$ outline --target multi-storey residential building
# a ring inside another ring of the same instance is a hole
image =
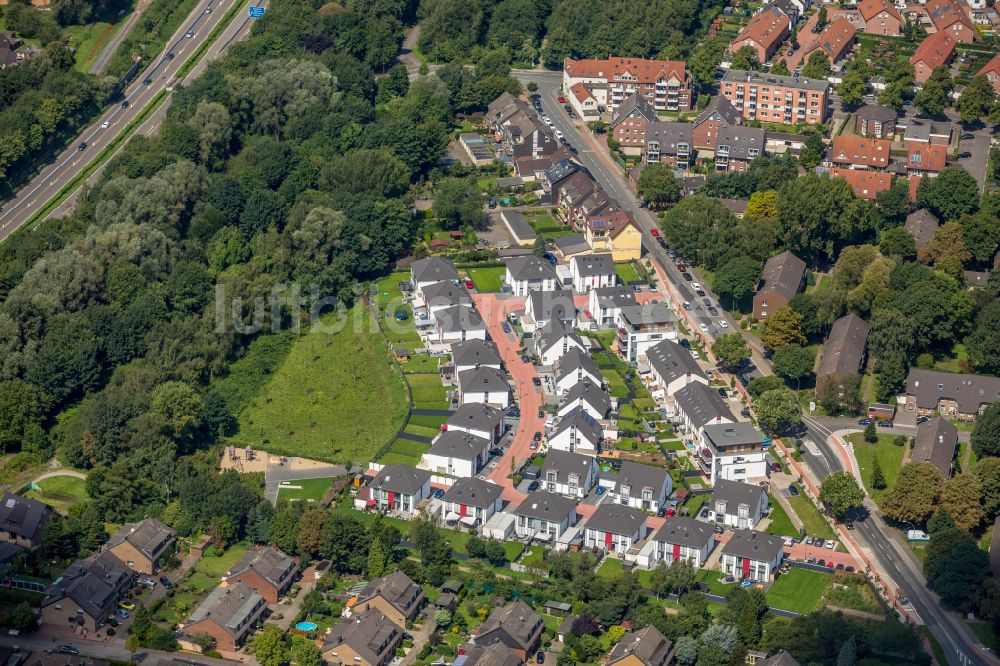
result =
[[[626,154],[639,154],[645,146],[646,129],[650,123],[658,122],[658,115],[650,102],[637,91],[628,96],[625,100],[615,111],[608,129],[613,138],[619,143]]]
[[[708,424],[731,423],[735,422],[736,418],[726,401],[720,396],[716,390],[700,382],[691,382],[676,392],[674,396],[674,404],[678,426],[677,431],[687,439],[699,442],[703,428]]]
[[[502,486],[474,477],[460,479],[451,486],[441,499],[442,504],[441,515],[443,520],[447,523],[454,523],[458,522],[467,527],[472,528],[485,524],[494,514],[502,509]]]
[[[926,11],[937,32],[949,34],[954,41],[960,43],[972,43],[977,38],[977,32],[974,24],[966,11],[965,4],[957,0],[929,0],[926,4]]]
[[[691,110],[695,97],[689,74],[683,61],[669,61],[632,58],[612,57],[605,60],[593,59],[577,60],[565,59],[563,71],[563,90],[568,92],[576,85],[586,89],[599,105],[615,110],[633,93],[637,92],[658,111],[683,112]],[[569,99],[573,105],[574,96]]]
[[[559,450],[550,450],[547,454],[544,461],[539,479],[543,490],[561,495],[582,499],[596,482],[596,465],[595,458],[578,453]]]
[[[536,538],[554,542],[562,533],[576,522],[576,513],[577,501],[554,493],[538,491],[528,494],[517,507],[509,512],[516,517],[515,531],[519,538]]]
[[[873,200],[881,192],[891,189],[892,185],[892,174],[888,172],[867,170],[855,170],[847,168],[829,168],[820,166],[816,168],[816,173],[826,173],[831,178],[843,178],[852,188],[857,197]]]
[[[633,545],[645,536],[647,515],[642,511],[626,506],[609,503],[603,503],[586,522],[584,533],[584,544],[586,548],[602,550],[609,554],[616,554],[620,557],[625,555]]]
[[[725,96],[716,95],[692,123],[692,142],[695,148],[705,149],[715,151],[719,132],[723,129],[741,123],[741,116]]]
[[[812,44],[804,49],[801,62],[807,62],[812,54],[818,51],[824,54],[832,65],[847,57],[854,43],[857,30],[851,22],[844,18],[837,18],[827,25]]]
[[[878,105],[870,104],[861,107],[856,113],[855,131],[860,135],[883,139],[891,139],[895,133],[896,127],[897,114],[894,109]]]
[[[716,171],[723,172],[741,172],[746,170],[751,162],[764,154],[766,142],[766,135],[765,130],[761,128],[737,126],[731,126],[719,130],[717,137],[717,144],[714,157]]]
[[[857,375],[863,366],[865,358],[866,344],[870,329],[867,323],[855,314],[851,313],[838,319],[834,323],[822,352],[821,360],[816,373],[816,388],[820,391],[827,382],[833,382],[837,385],[841,398],[846,386],[845,381],[850,377]]]
[[[669,496],[672,490],[672,480],[667,470],[626,460],[622,463],[621,468],[618,472],[615,484],[610,493],[610,498],[614,503],[649,512],[657,512]]]
[[[947,165],[947,146],[934,144],[922,144],[913,142],[906,144],[907,155],[906,172],[911,177],[933,177],[940,173]]]
[[[782,43],[788,38],[791,28],[791,20],[788,15],[772,3],[766,6],[763,10],[753,16],[747,24],[730,44],[729,51],[735,53],[744,47],[750,47],[755,52],[758,62],[763,63],[768,61],[775,54]]]
[[[865,33],[890,36],[899,36],[903,23],[903,19],[895,5],[889,0],[862,0],[856,4],[863,20]]]
[[[784,546],[781,537],[748,530],[737,530],[729,541],[722,548],[722,564],[723,572],[738,579],[752,581],[768,581],[772,580],[784,557]]]
[[[920,44],[914,52],[909,61],[914,69],[915,82],[924,83],[929,79],[933,70],[950,62],[954,55],[958,42],[949,31],[942,30],[927,36]]]
[[[693,155],[692,138],[692,127],[691,123],[669,122],[656,122],[647,124],[644,150],[646,162],[666,164],[681,170],[687,170],[692,160]]]
[[[890,155],[891,142],[887,139],[879,139],[845,135],[840,135],[834,138],[830,152],[830,162],[837,167],[845,167],[851,169],[868,169],[883,170],[888,167]]]
[[[720,93],[730,101],[743,118],[785,124],[817,124],[825,122],[828,114],[829,90],[830,86],[828,80],[750,72],[739,70],[728,70],[720,83]]]
[[[685,560],[691,563],[695,568],[699,568],[706,563],[711,552],[715,545],[714,532],[710,524],[687,517],[675,516],[666,518],[663,524],[652,538],[654,545],[650,569],[661,561],[669,565],[678,560]]]
[[[650,347],[665,339],[677,339],[676,323],[678,319],[664,302],[655,304],[631,305],[620,308],[616,323],[617,339],[620,352],[629,363],[637,363]]]
[[[790,252],[786,251],[769,258],[765,264],[756,292],[753,298],[753,316],[763,321],[771,313],[787,305],[790,300],[797,294],[804,280],[806,263]]]
[[[750,423],[740,422],[729,424],[708,424],[702,429],[698,462],[712,484],[721,479],[742,481],[753,478],[763,478],[767,475],[765,452],[763,447],[764,437]]]

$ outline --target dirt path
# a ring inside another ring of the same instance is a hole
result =
[[[139,0],[134,11],[129,16],[125,18],[125,25],[122,26],[111,40],[104,45],[99,55],[95,58],[88,71],[91,74],[102,74],[106,68],[108,63],[122,42],[128,35],[139,19],[151,0]]]
[[[410,28],[407,32],[398,57],[399,61],[406,66],[409,76],[411,79],[418,74],[420,67],[420,61],[413,52],[419,38],[420,32],[419,24]]]
[[[88,476],[84,473],[70,469],[57,469],[41,474],[32,480],[33,483],[37,483],[45,479],[61,476],[67,476],[85,480]]]

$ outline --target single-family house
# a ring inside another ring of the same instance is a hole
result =
[[[822,356],[816,374],[817,393],[829,381],[836,382],[841,396],[845,388],[845,381],[850,377],[858,374],[864,366],[868,335],[870,330],[869,325],[856,315],[852,313],[837,319],[834,323],[822,352]]]
[[[584,378],[562,396],[558,410],[558,416],[563,417],[573,410],[579,408],[585,411],[596,420],[605,419],[611,410],[612,405],[610,397],[600,384],[595,384],[591,380]]]
[[[649,625],[637,631],[625,633],[621,640],[615,646],[608,657],[607,666],[668,666],[674,662],[674,648],[671,640],[667,638],[657,629],[653,625]]]
[[[636,304],[635,289],[630,286],[614,286],[591,290],[588,296],[588,307],[591,317],[596,325],[600,327],[613,326],[622,307]]]
[[[750,47],[754,52],[758,62],[763,63],[769,60],[789,35],[791,27],[791,19],[782,11],[773,5],[767,5],[763,10],[754,15],[731,43],[729,49],[730,53],[735,53],[744,47]]]
[[[554,317],[559,319],[568,328],[574,328],[576,324],[576,311],[572,291],[562,288],[551,291],[532,291],[527,295],[525,312],[534,323],[534,330],[543,329]]]
[[[833,20],[825,27],[814,42],[803,50],[803,57],[801,62],[807,62],[813,53],[819,52],[826,56],[832,66],[848,56],[854,43],[857,30],[850,20],[841,17]]]
[[[463,284],[450,281],[443,281],[423,286],[423,298],[428,314],[433,315],[440,311],[457,306],[474,307],[471,296],[467,288]]]
[[[594,289],[614,286],[616,282],[616,273],[613,258],[607,253],[574,256],[570,263],[570,270],[573,288],[577,293],[586,293]]]
[[[262,618],[267,609],[267,602],[264,597],[253,591],[245,582],[230,586],[214,588],[188,619],[183,629],[188,636],[199,634],[207,634],[215,639],[216,650],[234,651],[244,644]]]
[[[649,348],[663,340],[671,340],[677,337],[677,317],[666,303],[646,303],[639,305],[623,305],[619,310],[616,322],[616,336],[620,354],[629,362],[635,364],[646,355]]]
[[[298,570],[298,562],[275,547],[262,547],[250,550],[232,567],[223,574],[220,586],[227,587],[242,583],[261,596],[269,603],[274,604],[279,602],[291,586]]]
[[[370,610],[375,610],[381,613],[399,628],[405,628],[408,622],[413,622],[425,602],[424,589],[401,570],[397,569],[385,576],[372,579],[357,596],[357,600],[352,607],[352,614],[360,614]]]
[[[672,492],[672,480],[668,471],[664,468],[641,464],[628,460],[624,460],[616,476],[614,487],[609,491],[611,500],[617,504],[649,512],[657,512]]]
[[[904,22],[902,17],[895,5],[889,0],[860,0],[857,6],[864,22],[864,32],[871,34],[893,36],[899,36]]]
[[[769,503],[766,488],[757,485],[724,479],[718,479],[713,487],[712,498],[707,507],[710,511],[710,519],[716,523],[744,530],[753,529],[765,514]]]
[[[784,546],[781,537],[754,531],[741,529],[734,532],[730,540],[723,546],[722,553],[723,572],[740,580],[746,580],[754,582],[761,581],[766,582],[772,580],[784,557]]]
[[[1000,54],[995,54],[990,61],[977,72],[977,75],[985,75],[997,94],[1000,94]]]
[[[912,180],[919,177],[934,177],[945,169],[947,162],[947,146],[932,144],[919,144],[914,143],[906,145],[907,155],[905,167],[908,174]]]
[[[130,569],[135,572],[150,575],[163,565],[167,557],[172,553],[176,538],[176,532],[157,519],[146,518],[138,522],[124,524],[105,544],[104,549],[112,553]]]
[[[413,291],[423,296],[423,287],[443,281],[459,281],[458,271],[450,260],[435,256],[431,256],[415,261],[411,266],[411,284]]]
[[[928,0],[925,6],[926,12],[938,34],[938,33],[947,34],[955,43],[971,43],[975,41],[978,33],[967,11],[966,5],[958,0]]]
[[[494,609],[476,631],[474,641],[477,646],[486,646],[496,643],[502,643],[523,661],[533,655],[539,647],[544,626],[542,619],[526,601],[519,599],[505,606]]]
[[[835,167],[831,168],[816,167],[817,173],[825,173],[831,178],[842,178],[849,184],[856,197],[874,200],[879,193],[891,189],[892,185],[892,174],[884,171],[866,170],[859,170]]]
[[[787,250],[768,259],[764,267],[753,298],[753,316],[760,320],[766,320],[769,314],[787,305],[792,298],[797,294],[804,280],[806,263]]]
[[[526,296],[532,291],[552,291],[560,287],[560,281],[555,271],[547,261],[533,255],[521,257],[516,257],[506,261],[505,283],[510,286],[514,296]]]
[[[434,313],[435,328],[434,333],[437,342],[444,344],[451,344],[472,339],[485,340],[487,336],[486,327],[481,316],[475,308],[471,307],[458,305],[445,308]]]
[[[503,433],[503,411],[486,403],[467,403],[461,405],[447,420],[445,427],[448,431],[468,433],[488,440],[491,446],[498,442]]]
[[[557,395],[564,395],[577,385],[584,381],[588,381],[597,386],[602,386],[603,379],[598,365],[591,356],[579,348],[573,347],[555,363],[554,381]]]
[[[449,488],[441,499],[442,507],[442,520],[453,525],[456,521],[471,529],[485,524],[493,515],[501,510],[503,505],[502,494],[502,487],[494,483],[476,477],[460,478]]]
[[[542,365],[551,366],[573,347],[586,351],[587,347],[580,336],[575,330],[567,328],[561,319],[555,318],[550,320],[546,326],[536,332],[533,344],[535,353],[540,360]]]
[[[953,470],[955,454],[958,446],[958,431],[955,425],[943,417],[935,417],[917,426],[917,431],[911,456],[911,462],[929,462],[935,466],[946,479],[951,475]]]
[[[576,523],[576,500],[553,493],[537,491],[528,494],[515,508],[509,511],[516,519],[515,532],[519,538],[534,538],[547,542],[555,542],[563,532]]]
[[[949,63],[953,57],[957,43],[953,36],[947,31],[938,31],[924,38],[909,60],[914,69],[915,82],[922,83],[927,81],[934,69]]]
[[[967,373],[961,374],[915,368],[911,368],[906,381],[905,392],[900,401],[908,411],[914,411],[919,415],[933,416],[936,411],[942,416],[964,420],[974,420],[989,405],[1000,400],[1000,377]]]
[[[692,143],[695,148],[715,151],[719,134],[721,130],[741,123],[741,116],[726,97],[716,94],[692,123]]]
[[[547,454],[543,463],[539,479],[542,489],[548,492],[575,498],[582,498],[586,495],[596,482],[596,466],[594,458],[583,454],[555,449],[551,449]]]
[[[646,349],[646,356],[652,381],[665,398],[672,400],[675,393],[691,382],[698,382],[708,385],[708,379],[698,362],[690,353],[674,340],[664,340]]]
[[[633,507],[606,502],[601,504],[585,524],[584,537],[584,546],[591,549],[600,550],[624,556],[634,544],[645,537],[647,514]]]
[[[642,232],[629,212],[612,203],[597,214],[588,215],[583,226],[584,240],[594,252],[609,252],[614,262],[638,260],[642,252]],[[557,249],[564,239],[556,239]]]
[[[669,566],[676,561],[683,560],[688,562],[696,568],[702,567],[708,560],[709,556],[715,545],[714,530],[710,524],[690,517],[673,516],[667,518],[652,538],[654,545],[652,567],[662,562]]]
[[[383,467],[369,484],[370,500],[381,511],[400,513],[406,518],[416,512],[417,504],[430,496],[430,472],[397,463],[393,463]]]
[[[130,589],[135,575],[111,552],[105,551],[97,555],[73,562],[46,591],[46,595],[40,603],[41,623],[59,626],[86,634],[98,631],[112,616],[118,603]]]
[[[459,396],[461,404],[474,403],[483,403],[503,408],[510,406],[511,402],[511,394],[509,381],[505,373],[492,367],[484,366],[478,368],[464,371],[458,374],[458,384]]]
[[[455,372],[459,373],[480,367],[491,367],[499,370],[502,366],[502,361],[496,348],[495,342],[478,339],[474,339],[451,344],[452,362]]]
[[[342,620],[330,630],[325,639],[321,651],[324,663],[333,666],[388,666],[396,659],[396,651],[403,642],[403,630],[377,610],[371,610],[364,613]]]
[[[766,454],[764,445],[765,437],[747,421],[735,423],[708,423],[702,429],[697,459],[701,468],[713,484],[721,480],[744,481],[750,479],[764,478],[767,474]]]
[[[603,430],[591,414],[579,407],[561,417],[547,439],[549,449],[576,452],[592,456],[600,454]]]
[[[674,404],[680,431],[696,442],[701,440],[702,429],[708,424],[731,423],[737,421],[726,401],[720,396],[716,390],[700,382],[690,382],[674,394]]]
[[[421,457],[419,467],[436,473],[462,478],[475,476],[487,461],[491,440],[470,433],[449,429],[436,437],[430,447]]]
[[[503,643],[497,642],[490,645],[482,646],[472,644],[460,646],[459,653],[464,659],[461,666],[524,666],[525,661]]]
[[[41,544],[42,533],[52,514],[52,508],[42,502],[9,492],[6,492],[0,505],[0,541],[10,543],[26,549],[32,549]]]

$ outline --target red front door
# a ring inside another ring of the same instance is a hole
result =
[[[612,548],[612,534],[610,533],[605,533],[605,543],[606,549],[610,551]]]
[[[674,561],[676,561],[680,559],[681,548],[679,544],[674,544],[673,547],[673,557]]]
[[[460,517],[465,517],[467,512],[467,506],[463,504],[461,504],[460,506],[459,504],[460,512],[459,510]]]
[[[744,578],[749,578],[750,570],[750,561],[748,558],[744,558],[742,562],[742,574]]]
[[[393,508],[395,500],[395,493],[393,492],[388,492],[387,495],[387,502],[390,509]]]

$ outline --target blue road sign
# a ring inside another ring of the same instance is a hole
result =
[[[265,15],[266,7],[260,6],[251,6],[248,8],[249,12],[249,16],[252,18],[261,18]]]

